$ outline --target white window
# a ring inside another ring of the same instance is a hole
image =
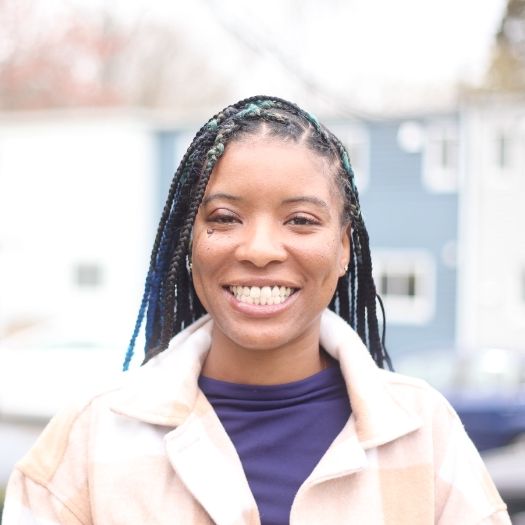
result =
[[[400,124],[397,133],[397,141],[400,148],[407,153],[418,153],[422,150],[425,134],[422,125],[416,121],[405,121]]]
[[[80,288],[96,288],[102,286],[103,276],[102,267],[95,263],[78,263],[74,269],[74,280],[76,285]]]
[[[519,145],[520,138],[517,128],[510,125],[499,125],[494,128],[490,134],[489,141],[489,159],[492,169],[492,182],[497,184],[509,182],[511,176],[519,167],[520,143]]]
[[[512,137],[509,133],[504,131],[500,131],[496,136],[495,145],[495,163],[497,167],[501,170],[505,170],[512,167],[512,156],[511,152],[512,146]]]
[[[433,257],[426,252],[415,250],[401,250],[397,251],[381,250],[374,250],[373,255],[374,278],[378,292],[383,300],[386,311],[387,322],[399,324],[423,324],[432,319],[435,309],[435,265]]]
[[[492,117],[487,123],[483,151],[487,168],[487,182],[493,188],[508,191],[510,187],[521,183],[524,160],[525,136],[524,117],[517,114],[511,116],[505,114]]]
[[[368,185],[369,177],[369,151],[368,134],[364,126],[356,123],[330,124],[327,126],[343,144],[349,153],[351,165],[354,172],[357,187],[359,192],[363,192]]]
[[[424,150],[423,169],[423,184],[429,191],[440,193],[448,193],[457,191],[458,183],[459,159],[458,131],[456,122],[452,121],[442,121],[429,124],[426,129],[425,135],[426,137]]]

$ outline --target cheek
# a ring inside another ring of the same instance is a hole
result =
[[[215,290],[215,288],[211,288],[212,282],[217,280],[220,270],[226,262],[231,261],[229,254],[231,253],[231,239],[227,236],[223,236],[216,233],[208,235],[205,230],[195,231],[192,247],[192,278],[195,289],[199,298],[206,308],[206,296],[208,291]]]
[[[206,273],[210,266],[210,248],[203,237],[198,232],[194,232],[191,255],[192,265],[192,279],[195,290],[199,299],[205,308],[207,309],[206,298],[204,291],[206,287],[204,283],[206,280]]]
[[[316,276],[323,284],[327,281],[331,283],[334,279],[337,281],[339,269],[339,263],[341,251],[341,244],[339,240],[335,235],[331,237],[322,239],[322,241],[316,240],[310,243],[302,243],[300,250],[301,252],[301,258],[311,274]]]
[[[224,257],[228,256],[232,250],[232,242],[230,236],[226,235],[220,235],[216,233],[209,235],[205,232],[204,234],[198,235],[194,241],[192,249],[192,258],[194,267],[204,271],[208,271],[217,266],[224,261]]]

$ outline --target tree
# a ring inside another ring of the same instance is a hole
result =
[[[497,35],[491,63],[486,78],[485,87],[493,90],[508,91],[521,91],[525,89],[525,0],[508,0],[506,10]]]
[[[53,20],[49,20],[49,13],[36,7],[46,5],[33,0],[0,0],[0,110],[26,110],[61,107],[98,106],[133,106],[187,108],[214,98],[222,98],[226,89],[222,78],[210,73],[206,60],[187,44],[174,27],[148,22],[124,23],[108,10],[83,10],[71,7],[53,15]],[[195,90],[195,81],[199,78],[199,89]]]

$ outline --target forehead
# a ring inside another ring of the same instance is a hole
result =
[[[251,191],[305,192],[320,192],[326,196],[337,197],[337,188],[327,160],[317,154],[303,144],[264,137],[253,137],[230,143],[214,169],[206,192],[225,186]]]

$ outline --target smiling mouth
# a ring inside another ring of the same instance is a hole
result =
[[[259,305],[271,305],[280,304],[297,291],[297,289],[276,285],[271,287],[269,286],[260,287],[256,286],[228,286],[227,288],[232,295],[236,298],[236,300],[243,303]]]

